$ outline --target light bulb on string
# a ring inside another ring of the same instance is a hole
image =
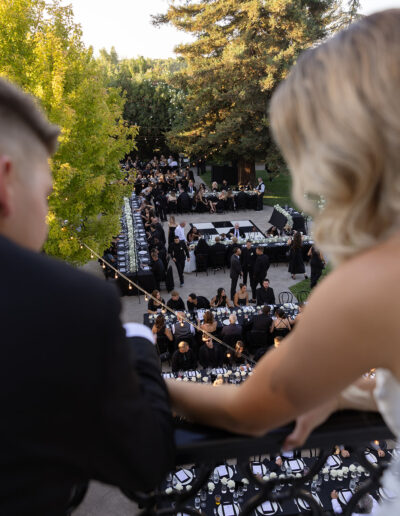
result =
[[[92,260],[94,258],[94,254],[91,252],[90,256]]]
[[[118,273],[116,272],[114,276],[115,279],[118,279]]]
[[[144,297],[145,301],[148,301],[148,297],[146,293]]]
[[[105,269],[106,267],[106,266],[103,262],[102,264],[102,268]]]
[[[128,285],[128,289],[131,290],[133,289],[132,285],[130,282]]]

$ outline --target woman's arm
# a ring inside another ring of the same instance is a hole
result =
[[[335,398],[344,389],[372,367],[386,367],[390,369],[393,365],[393,354],[399,353],[391,345],[391,339],[378,339],[381,332],[377,317],[371,318],[369,314],[376,310],[372,297],[368,293],[372,287],[379,292],[383,289],[374,279],[371,286],[364,281],[372,264],[346,274],[331,273],[313,293],[294,331],[286,337],[281,346],[268,352],[260,361],[249,378],[238,387],[225,385],[215,390],[210,386],[169,383],[174,409],[188,418],[203,423],[208,423],[235,432],[262,436],[266,431],[291,421],[300,415]],[[383,346],[375,346],[379,340]],[[332,298],[339,301],[332,304]]]
[[[249,296],[247,292],[246,293],[246,299],[245,297],[246,301],[246,306],[249,305]]]
[[[167,337],[169,341],[173,341],[173,336],[171,330],[168,328],[165,329],[165,334]]]
[[[228,308],[232,308],[233,307],[232,302],[228,297],[227,295],[226,297],[226,303]]]
[[[237,307],[239,306],[238,303],[238,293],[236,292],[234,296],[233,303],[235,304],[233,305]]]

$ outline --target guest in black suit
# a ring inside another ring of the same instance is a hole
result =
[[[165,273],[165,268],[163,263],[159,257],[158,252],[153,251],[151,254],[151,268],[155,281],[157,290],[160,290],[160,282],[165,280],[166,272]]]
[[[184,284],[184,274],[183,274],[185,263],[185,255],[188,262],[190,260],[189,253],[185,242],[180,240],[178,235],[174,237],[174,242],[171,247],[170,253],[173,260],[175,262],[178,273],[180,280],[180,286],[182,287]]]
[[[229,344],[228,340],[232,342],[232,339],[236,338],[236,340],[241,340],[242,336],[242,326],[238,324],[236,324],[237,322],[237,318],[235,314],[231,314],[229,317],[229,325],[223,327],[221,334],[222,339],[228,343]]]
[[[177,199],[177,206],[178,212],[185,213],[190,212],[191,210],[192,203],[191,199],[188,194],[181,186],[179,195]]]
[[[186,371],[196,369],[197,365],[197,361],[194,352],[190,348],[188,343],[184,341],[180,341],[178,345],[178,349],[174,353],[172,357],[172,371],[175,372],[182,371]]]
[[[178,292],[174,290],[174,291],[171,292],[171,297],[167,302],[167,306],[173,310],[178,311],[184,311],[185,309],[184,301],[183,301]]]
[[[203,368],[213,368],[222,366],[224,357],[220,344],[216,342],[213,342],[212,338],[208,338],[202,342],[204,343],[199,350],[199,362]]]
[[[269,267],[269,260],[268,256],[264,254],[263,247],[259,246],[256,250],[256,259],[254,264],[252,282],[251,286],[252,290],[252,294],[253,302],[255,302],[256,298],[256,289],[258,284],[262,285],[262,283],[267,274]]]
[[[211,246],[210,247],[210,256],[213,267],[216,267],[216,256],[217,254],[225,257],[226,253],[226,246],[219,241],[221,240],[219,236],[218,235],[215,239],[215,244]]]
[[[0,401],[2,413],[0,452],[3,467],[0,491],[0,513],[8,516],[65,515],[73,493],[92,478],[128,490],[151,491],[174,465],[173,427],[167,392],[160,374],[151,331],[142,325],[134,324],[129,327],[128,340],[121,324],[119,295],[111,285],[40,253],[47,234],[47,199],[51,192],[52,180],[48,159],[55,149],[59,130],[47,122],[32,99],[0,78],[0,265],[7,274],[2,274],[0,306],[2,334],[0,352]]]
[[[197,309],[210,309],[210,302],[203,296],[198,296],[194,293],[190,293],[187,300],[187,305],[188,311],[193,311]]]
[[[194,183],[191,179],[188,184],[187,191],[189,194],[193,194],[193,196],[196,192],[196,186],[195,188]]]
[[[258,332],[266,332],[266,336],[270,334],[271,325],[273,321],[270,315],[270,307],[265,304],[262,308],[262,313],[256,315],[252,318],[251,325],[251,330]]]
[[[254,264],[256,257],[254,251],[252,247],[252,243],[251,239],[246,241],[246,246],[242,248],[241,258],[243,274],[243,282],[246,286],[247,282],[247,277],[249,274],[250,284],[252,276]]]
[[[245,233],[242,230],[241,231],[238,223],[235,223],[234,227],[228,232],[227,236],[230,238],[234,236],[235,237],[238,239],[239,238],[243,238],[245,237]]]
[[[269,281],[266,277],[262,283],[262,287],[258,288],[256,291],[256,301],[257,305],[263,305],[267,304],[270,305],[275,304],[275,296],[274,291],[269,285]]]
[[[230,276],[231,280],[231,299],[233,299],[236,292],[236,288],[239,277],[242,275],[242,268],[240,260],[241,249],[238,246],[234,251],[234,252],[231,258]]]

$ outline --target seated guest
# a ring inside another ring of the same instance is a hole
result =
[[[257,332],[265,332],[266,337],[270,331],[271,327],[273,321],[270,315],[270,308],[268,305],[264,305],[262,308],[261,314],[258,314],[253,317],[251,323],[251,330]]]
[[[200,236],[200,238],[195,248],[194,252],[195,256],[202,255],[207,255],[208,258],[210,255],[210,247],[205,240],[203,236]]]
[[[171,297],[167,302],[167,306],[173,310],[177,311],[180,310],[185,310],[185,306],[183,301],[178,292],[174,290],[174,291],[171,292]]]
[[[211,190],[213,192],[217,192],[219,191],[218,184],[215,180],[213,183],[212,181]]]
[[[211,334],[215,335],[217,331],[217,321],[215,321],[212,311],[206,311],[204,315],[203,323],[200,324],[200,328],[205,331]]]
[[[237,337],[237,340],[241,340],[242,334],[242,326],[238,324],[237,323],[237,318],[235,314],[230,314],[229,319],[229,324],[226,326],[224,326],[221,332],[221,336],[224,341],[227,337],[230,341],[231,338],[236,337]]]
[[[192,227],[189,231],[186,238],[188,239],[186,240],[190,243],[194,241],[198,241],[200,239],[201,235],[198,229],[194,226],[192,226]]]
[[[196,192],[196,188],[192,180],[189,180],[188,184],[187,191],[189,194],[195,194]]]
[[[367,493],[362,496],[358,501],[354,509],[353,516],[356,516],[368,514],[372,516],[379,513],[379,504],[371,495]],[[334,514],[342,514],[343,510],[342,506],[338,498],[339,494],[336,490],[332,490],[331,495],[332,509]]]
[[[157,290],[161,289],[160,288],[160,282],[165,280],[165,268],[163,263],[159,257],[158,253],[153,250],[151,253],[151,267],[156,284]]]
[[[188,311],[193,311],[197,309],[210,309],[210,302],[203,296],[198,296],[194,293],[190,293],[187,300],[187,305]]]
[[[148,313],[151,314],[156,314],[158,310],[160,310],[163,308],[161,303],[164,303],[164,299],[162,298],[160,293],[158,290],[154,290],[151,295],[159,301],[155,301],[151,298],[149,299],[148,304]]]
[[[175,372],[182,371],[186,371],[196,369],[197,363],[194,352],[190,349],[189,344],[185,341],[181,341],[178,345],[178,349],[174,353],[172,357],[172,371]]]
[[[222,288],[218,288],[216,296],[214,296],[211,300],[211,305],[213,308],[224,307],[232,308],[233,306],[230,300],[226,295],[225,290]]]
[[[279,308],[275,311],[276,318],[271,326],[270,330],[274,337],[279,336],[285,337],[291,330],[291,326],[290,321],[287,317],[283,309]]]
[[[221,186],[221,190],[223,190],[227,191],[229,187],[228,181],[225,179],[223,179]]]
[[[168,264],[167,257],[167,252],[165,246],[155,237],[152,242],[151,245],[149,243],[149,249],[151,254],[155,250],[158,254],[159,259],[161,260],[163,264],[165,269],[166,269]]]
[[[165,359],[168,360],[170,356],[172,349],[173,336],[171,330],[166,327],[165,321],[165,317],[161,314],[156,317],[155,323],[152,328],[152,332],[156,337],[156,343],[158,352],[162,361]]]
[[[188,194],[181,186],[179,189],[179,195],[177,201],[177,208],[179,212],[184,212],[182,213],[189,212],[191,209],[192,203],[191,199]]]
[[[266,234],[268,236],[279,236],[279,232],[277,228],[275,226],[271,226],[267,231]]]
[[[243,355],[244,351],[244,345],[242,341],[238,340],[235,345],[235,351],[228,350],[225,355],[225,362],[228,366],[233,367],[243,365],[247,362]]]
[[[175,342],[183,340],[187,340],[191,341],[192,337],[195,332],[193,325],[188,323],[188,322],[183,320],[185,314],[181,312],[177,312],[177,322],[172,325],[172,332],[175,338]]]
[[[175,191],[170,191],[167,196],[167,202],[168,212],[171,213],[176,213],[177,209],[177,197]]]
[[[221,243],[221,239],[220,236],[216,236],[215,239],[215,244],[211,246],[210,247],[210,255],[211,263],[215,268],[216,266],[216,256],[217,254],[222,256],[223,254],[224,258],[224,262],[225,261],[226,251],[226,247],[225,245]]]
[[[249,303],[249,298],[246,285],[240,282],[239,287],[239,291],[235,293],[233,301],[234,305],[234,306],[238,307],[243,306],[247,306]]]
[[[155,227],[156,235],[159,240],[159,241],[165,245],[166,244],[166,240],[165,233],[163,227],[159,221],[158,217],[153,216],[152,218],[151,216],[151,222],[154,227]]]
[[[199,362],[203,368],[210,368],[221,367],[223,363],[223,353],[221,347],[218,342],[213,342],[213,339],[207,337],[203,340],[204,344],[199,348]]]
[[[228,232],[227,236],[231,238],[233,236],[237,238],[243,238],[245,237],[245,233],[241,230],[240,231],[240,227],[238,223],[235,223],[233,228]]]
[[[266,277],[262,283],[262,287],[258,288],[256,291],[256,301],[257,305],[261,305],[268,304],[272,305],[275,304],[275,295],[273,290],[269,285],[269,281]]]
[[[195,211],[198,213],[204,213],[210,211],[210,206],[208,201],[203,197],[203,193],[200,189],[196,194],[194,198],[194,203]]]

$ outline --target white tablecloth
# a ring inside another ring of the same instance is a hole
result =
[[[194,250],[191,250],[189,251],[190,261],[186,261],[185,264],[184,272],[189,273],[194,272],[196,269],[196,260],[194,252]]]

